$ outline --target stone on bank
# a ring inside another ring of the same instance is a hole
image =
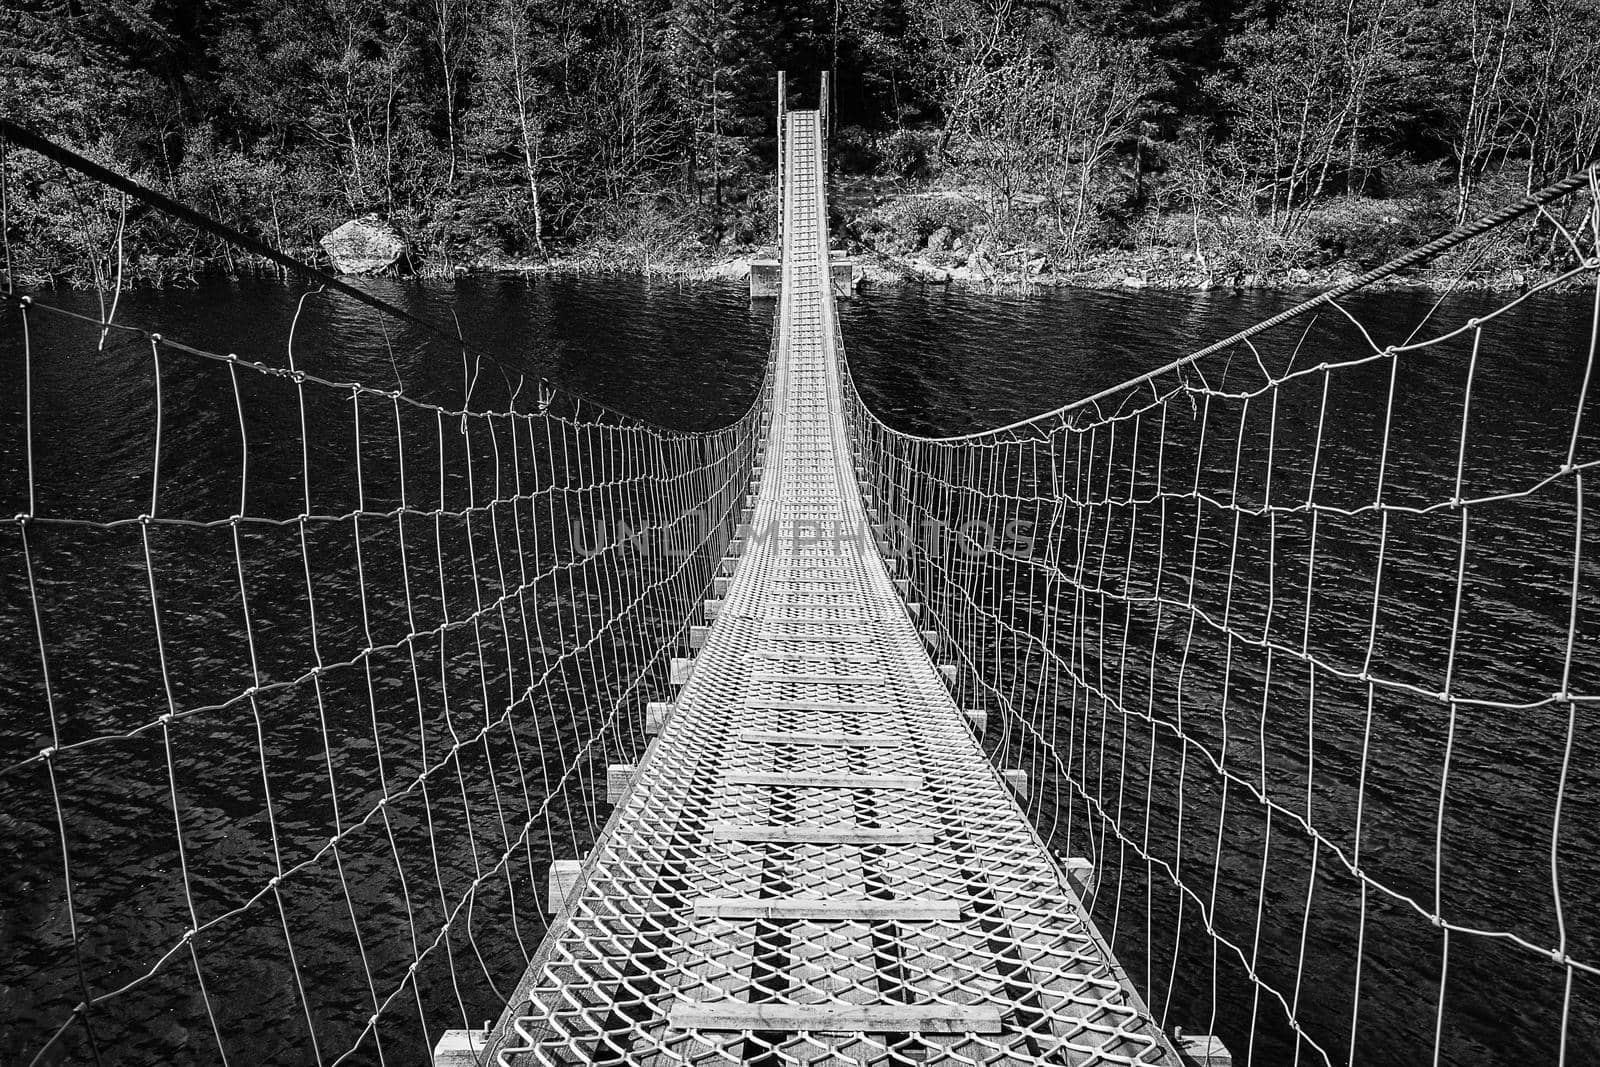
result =
[[[392,225],[375,215],[368,215],[346,222],[322,238],[320,243],[332,262],[335,270],[342,274],[376,274],[393,267],[409,257],[410,249],[407,241]]]

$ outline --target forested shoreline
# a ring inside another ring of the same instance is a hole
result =
[[[776,71],[792,71],[792,106],[816,106],[816,73],[831,72],[836,226],[842,242],[913,277],[1175,285],[1314,284],[1349,275],[1591,162],[1600,148],[1600,0],[802,0],[277,0],[228,4],[198,0],[14,0],[0,16],[0,111],[20,123],[296,256],[321,256],[318,240],[349,218],[379,216],[408,239],[413,269],[614,269],[685,272],[750,253],[772,240]],[[248,258],[14,147],[5,157],[7,262],[28,283],[185,282],[210,271],[246,271]],[[1575,252],[1552,228],[1528,221],[1441,270],[1487,284],[1519,284],[1562,268]]]

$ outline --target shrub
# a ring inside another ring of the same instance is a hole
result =
[[[1345,260],[1364,270],[1372,268],[1426,241],[1449,225],[1448,207],[1441,202],[1426,207],[1413,202],[1356,198],[1342,198],[1311,214],[1307,219],[1306,236],[1314,246],[1317,257],[1326,262]]]
[[[878,146],[880,176],[921,181],[932,176],[935,169],[932,162],[936,156],[937,136],[936,131],[924,131],[901,128],[881,139]]]
[[[1381,192],[1383,196],[1396,199],[1418,196],[1429,198],[1438,197],[1442,183],[1448,180],[1437,163],[1411,163],[1400,161],[1391,161],[1378,168],[1376,188],[1369,184],[1367,193]]]
[[[1150,246],[1187,250],[1193,250],[1195,243],[1195,232],[1198,227],[1201,231],[1202,243],[1211,223],[1203,216],[1197,221],[1192,211],[1168,211],[1158,216],[1152,213],[1142,216],[1136,231],[1138,241]]]
[[[1304,234],[1286,236],[1277,232],[1265,218],[1253,215],[1227,215],[1216,218],[1207,235],[1204,225],[1201,230],[1208,243],[1205,252],[1212,273],[1217,276],[1258,275],[1271,275],[1304,266],[1311,257],[1312,243]]]
[[[704,250],[700,235],[709,231],[709,221],[700,209],[684,207],[669,196],[647,196],[607,212],[597,227],[593,243],[594,249],[609,267],[641,269],[647,273],[697,258]]]
[[[982,209],[963,197],[947,194],[929,194],[896,198],[875,211],[869,225],[870,229],[888,234],[918,248],[938,229],[947,228],[953,237],[964,234],[985,217]]]
[[[830,150],[834,166],[839,172],[853,174],[870,174],[880,165],[881,161],[878,145],[872,135],[861,126],[848,126],[832,132]]]

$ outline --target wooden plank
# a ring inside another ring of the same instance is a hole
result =
[[[850,734],[839,732],[781,731],[746,729],[739,732],[740,742],[812,745],[827,747],[891,747],[899,744],[899,738],[883,735]]]
[[[669,1025],[676,1029],[778,1031],[810,1031],[903,1033],[907,1032],[996,1034],[1002,1031],[1002,1012],[996,1005],[959,1005],[932,1003],[918,1005],[884,1004],[859,1005],[837,1002],[806,1005],[793,1005],[731,1001],[694,1004],[675,1002],[669,1014]]]
[[[1087,900],[1094,882],[1094,869],[1092,861],[1084,857],[1064,857],[1061,862],[1061,867],[1065,874],[1068,884],[1077,895],[1081,901]]]
[[[825,566],[809,562],[792,567],[782,560],[777,560],[769,568],[776,581],[788,583],[827,582],[848,582],[854,586],[860,579],[860,572],[854,562],[837,566]]]
[[[653,701],[646,703],[644,733],[648,736],[653,737],[659,735],[673,714],[674,706],[671,702],[659,702]]]
[[[1193,1035],[1183,1034],[1178,1037],[1176,1043],[1181,1054],[1200,1067],[1232,1067],[1234,1057],[1221,1039],[1212,1035]]]
[[[841,556],[836,554],[829,556],[793,556],[776,559],[771,566],[772,573],[792,579],[802,579],[814,577],[827,578],[851,577],[862,573],[859,564],[854,556]]]
[[[879,775],[854,773],[808,772],[730,772],[723,777],[726,785],[765,785],[795,787],[830,788],[889,789],[921,790],[924,780],[919,776],[902,775]]]
[[[581,878],[582,862],[574,860],[554,860],[548,870],[546,905],[546,911],[553,915],[559,912],[570,899],[577,888]]]
[[[487,1062],[485,1055],[490,1035],[488,1030],[449,1029],[444,1032],[434,1047],[432,1057],[432,1067],[477,1067],[482,1062]]]
[[[755,825],[726,820],[717,820],[710,823],[711,839],[722,841],[810,843],[821,844],[933,844],[935,832],[927,829],[871,828],[848,825],[792,824],[770,825]]]
[[[751,679],[757,682],[786,682],[800,684],[862,685],[887,685],[887,679],[882,674],[851,674],[820,672],[790,673],[768,671],[752,672]]]
[[[760,635],[763,639],[780,640],[787,640],[802,643],[814,642],[859,644],[870,643],[877,639],[872,635],[856,632],[811,634],[791,633],[776,633],[768,631]]]
[[[751,698],[746,700],[745,707],[755,710],[775,710],[829,712],[851,712],[865,714],[886,714],[895,711],[893,707],[880,704],[858,704],[840,701],[794,700]]]
[[[694,900],[694,915],[699,918],[748,919],[826,919],[869,921],[959,921],[961,909],[960,901],[911,898],[888,900],[862,897],[840,898],[795,897],[787,898],[727,898],[713,897]]]
[[[637,769],[636,764],[609,764],[607,768],[607,802],[614,806],[626,795],[633,782]]]
[[[812,616],[794,615],[775,615],[771,616],[757,616],[758,620],[771,625],[786,626],[815,625],[860,625],[878,621],[877,617],[861,616],[839,616],[817,615]]]
[[[749,660],[803,664],[824,664],[841,666],[859,664],[864,665],[878,662],[879,658],[875,653],[856,653],[833,650],[810,652],[796,652],[780,650],[748,653],[745,658]]]
[[[745,659],[781,662],[814,663],[820,662],[861,664],[879,662],[880,656],[875,652],[823,651],[795,651],[784,649],[766,649],[746,653]]]

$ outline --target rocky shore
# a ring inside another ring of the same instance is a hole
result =
[[[1192,254],[1163,248],[1093,256],[1075,264],[1057,264],[1037,249],[1022,247],[991,256],[982,252],[928,251],[898,255],[859,246],[847,247],[858,288],[910,285],[963,287],[1002,292],[1060,288],[1104,290],[1235,291],[1261,290],[1320,291],[1354,279],[1360,272],[1344,265],[1251,272],[1212,273]],[[753,260],[777,257],[776,247],[752,246],[724,251],[722,255],[688,255],[644,261],[633,257],[609,257],[594,250],[579,249],[540,260],[485,257],[458,265],[451,273],[554,274],[634,274],[690,282],[745,282]],[[1374,289],[1444,289],[1483,291],[1518,291],[1539,280],[1516,269],[1476,271],[1464,277],[1451,270],[1425,269],[1381,280]]]
[[[991,291],[1079,288],[1105,290],[1247,291],[1252,290],[1320,291],[1343,284],[1438,234],[1453,223],[1439,195],[1395,199],[1343,198],[1320,205],[1286,235],[1258,216],[1172,214],[1144,223],[1123,243],[1063,239],[1063,220],[1046,216],[1043,197],[1019,192],[1002,215],[974,187],[903,186],[861,178],[840,180],[835,191],[834,244],[851,258],[857,287],[907,285],[971,287]],[[546,257],[518,258],[490,251],[447,262],[415,254],[404,236],[375,216],[351,220],[321,241],[334,268],[355,273],[401,270],[436,276],[461,273],[588,274],[622,273],[688,281],[743,282],[752,260],[776,258],[776,247],[750,242],[763,223],[748,211],[739,227],[718,240],[687,225],[617,231],[559,247]],[[1545,277],[1518,259],[1518,242],[1499,241],[1491,256],[1459,254],[1376,282],[1372,288],[1516,291]]]

